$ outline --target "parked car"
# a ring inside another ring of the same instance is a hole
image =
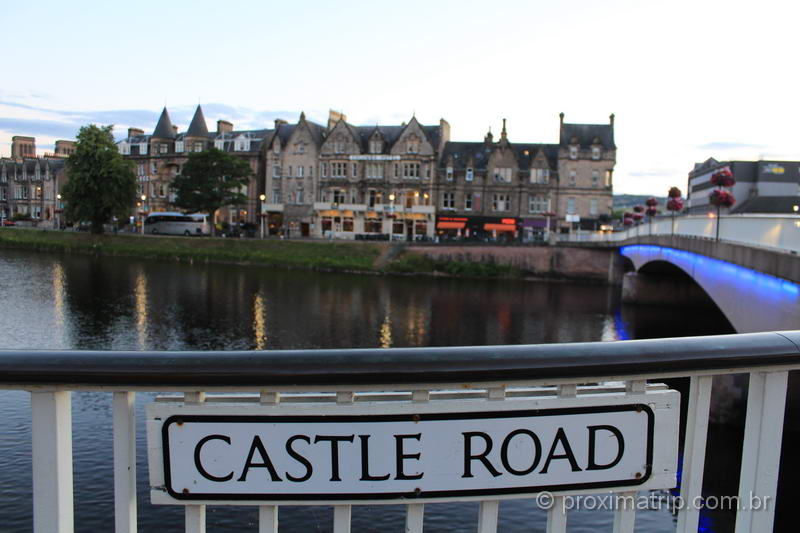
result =
[[[7,219],[3,219],[3,226],[15,226],[16,224],[13,220]]]

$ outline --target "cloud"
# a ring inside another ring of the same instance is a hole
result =
[[[672,169],[649,169],[639,171],[629,172],[628,175],[634,177],[644,177],[648,178],[653,177],[658,177],[675,176],[676,174],[680,174],[682,173]]]
[[[6,131],[14,135],[47,136],[56,137],[62,139],[73,139],[77,133],[79,126],[72,124],[60,122],[34,119],[10,119],[0,118],[0,130]]]
[[[734,142],[718,141],[716,142],[712,142],[700,145],[697,148],[704,150],[730,150],[746,148],[758,149],[763,148],[763,145],[759,145],[746,143]]]

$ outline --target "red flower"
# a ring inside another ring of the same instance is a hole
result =
[[[644,212],[644,207],[642,206],[638,206],[638,205],[633,207],[633,211],[636,213],[640,213]]]
[[[673,197],[668,200],[667,205],[667,209],[671,211],[681,211],[684,207],[684,200],[679,197]]]
[[[732,206],[736,203],[736,199],[732,193],[718,189],[713,191],[709,195],[709,203],[717,207],[724,207],[728,208]]]
[[[634,221],[640,221],[643,219],[643,215],[642,214],[637,212],[638,213],[634,213],[633,218]]]
[[[654,197],[652,197],[647,199],[645,203],[648,207],[653,208],[659,204],[658,200]]]
[[[651,207],[646,210],[646,215],[650,217],[653,217],[657,215],[659,211],[655,207]]]
[[[633,219],[630,217],[625,217],[623,220],[623,225],[628,226],[633,224]]]
[[[735,180],[732,173],[728,167],[725,167],[712,174],[711,179],[711,183],[716,186],[723,187],[730,187],[735,184]]]
[[[679,198],[683,195],[680,189],[676,187],[672,187],[669,189],[668,196],[670,198]]]

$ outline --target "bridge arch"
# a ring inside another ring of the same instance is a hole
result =
[[[621,254],[632,262],[637,272],[654,273],[666,269],[676,269],[688,275],[712,300],[738,333],[800,329],[800,285],[728,262],[686,251],[655,245],[630,245],[621,248]]]

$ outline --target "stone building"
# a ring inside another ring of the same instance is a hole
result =
[[[42,227],[56,227],[59,222],[63,224],[64,220],[60,216],[61,206],[58,196],[66,180],[64,159],[38,158],[1,158],[0,163],[0,219],[25,218]]]
[[[245,204],[221,209],[216,221],[232,223],[247,222],[254,223],[257,219],[259,184],[257,176],[261,175],[262,144],[271,134],[271,130],[234,130],[230,121],[218,120],[216,132],[209,132],[201,107],[199,104],[186,132],[179,132],[177,126],[172,124],[168,111],[164,108],[152,134],[146,135],[142,129],[129,128],[127,137],[117,143],[120,153],[134,162],[138,183],[138,195],[145,197],[144,203],[137,206],[139,213],[158,211],[168,211],[173,209],[174,194],[170,190],[171,182],[181,170],[191,152],[199,152],[212,147],[232,153],[248,162],[253,173],[250,182],[242,192],[249,198]]]
[[[34,137],[22,136],[12,136],[11,159],[36,158],[36,145]]]
[[[444,147],[437,175],[435,195],[437,206],[437,233],[443,238],[457,239],[542,240],[552,231],[569,231],[576,223],[587,229],[593,229],[604,215],[610,217],[612,209],[612,177],[616,154],[613,136],[613,114],[609,125],[581,124],[566,124],[561,113],[559,144],[512,143],[509,139],[505,119],[498,142],[489,131],[482,142],[447,142]]]
[[[351,238],[361,234],[365,238],[378,238],[391,235],[398,239],[432,238],[435,231],[435,210],[433,191],[439,156],[450,135],[450,125],[443,119],[436,125],[422,125],[413,116],[408,123],[386,126],[380,125],[352,126],[343,115],[339,120],[329,121],[329,133],[321,150],[319,192],[315,205],[320,235]]]

